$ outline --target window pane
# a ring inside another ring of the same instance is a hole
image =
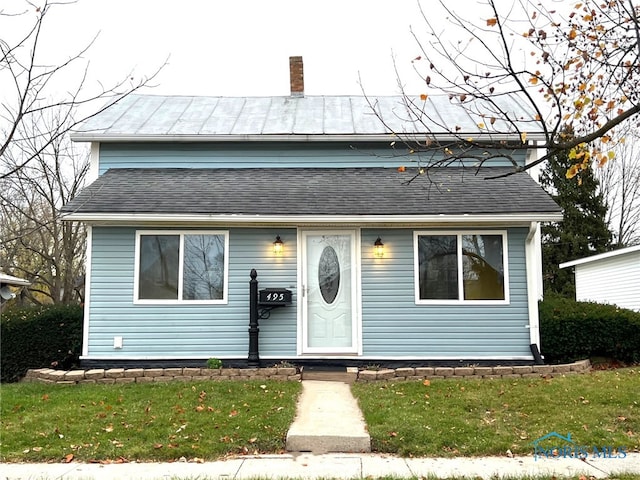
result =
[[[504,300],[504,275],[502,235],[462,235],[464,297],[468,300]]]
[[[178,299],[179,250],[179,235],[140,235],[139,295],[139,299]]]
[[[457,240],[456,235],[440,236],[418,236],[420,299],[458,299]]]
[[[223,299],[224,289],[224,255],[225,239],[224,235],[184,235],[184,265],[183,300],[212,300]]]

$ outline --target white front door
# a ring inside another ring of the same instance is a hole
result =
[[[303,295],[302,310],[302,353],[326,354],[358,353],[358,271],[357,238],[355,230],[327,232],[309,231],[302,232],[302,272],[301,279]]]

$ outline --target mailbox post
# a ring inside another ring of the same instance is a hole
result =
[[[268,318],[271,310],[278,307],[290,305],[292,300],[292,291],[282,288],[270,288],[258,291],[257,271],[253,268],[250,273],[249,304],[249,342],[248,365],[252,367],[256,367],[260,365],[259,352],[259,319],[264,318]]]
[[[259,332],[258,315],[258,288],[257,273],[255,269],[252,269],[250,273],[249,304],[250,321],[249,324],[249,341],[248,364],[251,367],[256,367],[260,365],[258,340]]]

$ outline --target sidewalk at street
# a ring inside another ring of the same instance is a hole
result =
[[[104,465],[96,464],[0,464],[0,480],[109,480],[222,479],[234,480],[263,478],[336,479],[376,478],[383,476],[393,476],[397,478],[422,477],[428,476],[442,478],[457,476],[471,478],[514,477],[551,475],[575,477],[581,475],[589,477],[602,478],[619,473],[640,473],[640,453],[628,453],[625,458],[617,459],[595,458],[587,461],[561,458],[535,460],[533,456],[519,457],[402,458],[386,455],[364,454],[330,454],[316,455],[304,453],[239,457],[221,461],[202,463],[135,463]]]

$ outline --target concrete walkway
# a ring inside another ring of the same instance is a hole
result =
[[[355,399],[351,393],[349,385],[344,382],[305,380],[302,383],[303,390],[297,405],[296,417],[287,434],[286,449],[291,452],[310,452],[319,454],[332,452],[353,453],[361,453],[370,452],[370,437],[367,431],[363,416]]]
[[[0,480],[118,480],[212,479],[242,480],[249,479],[358,479],[391,476],[398,478],[422,477],[439,478],[461,477],[486,479],[508,477],[564,476],[576,478],[580,475],[597,478],[605,478],[613,474],[628,473],[640,474],[640,453],[629,453],[624,459],[596,459],[585,462],[578,459],[535,459],[531,456],[509,458],[503,457],[447,458],[401,458],[383,455],[361,454],[295,454],[250,456],[200,464],[194,463],[134,463],[109,465],[83,464],[0,464]]]

